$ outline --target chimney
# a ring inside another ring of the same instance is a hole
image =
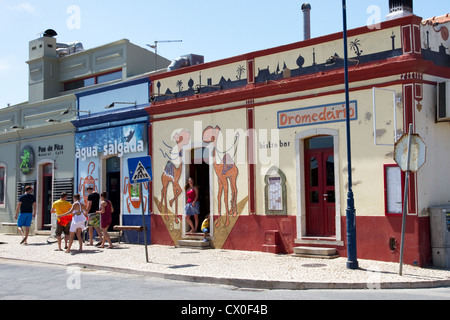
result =
[[[390,13],[387,15],[386,20],[392,20],[403,17],[411,15],[413,15],[413,0],[389,0]]]
[[[309,3],[305,3],[302,5],[302,9],[304,16],[304,40],[307,40],[311,38],[311,21],[310,16],[311,6]]]

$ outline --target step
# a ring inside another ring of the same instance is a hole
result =
[[[185,239],[183,240],[178,240],[177,245],[178,248],[186,248],[205,249],[209,249],[210,247],[210,241],[196,240],[191,240]]]
[[[335,248],[330,248],[308,247],[295,247],[293,248],[294,254],[295,256],[302,257],[316,258],[325,259],[333,259],[339,257]]]

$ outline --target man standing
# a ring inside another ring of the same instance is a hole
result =
[[[35,218],[36,212],[36,201],[35,196],[31,194],[32,190],[32,186],[26,186],[24,190],[26,193],[20,196],[16,207],[16,212],[15,217],[18,221],[17,223],[18,229],[23,237],[20,243],[27,245],[28,236],[29,236],[32,219]]]
[[[89,245],[93,245],[94,235],[94,229],[96,230],[99,237],[99,243],[96,244],[96,246],[100,246],[103,241],[102,233],[100,227],[100,214],[96,213],[99,209],[100,197],[98,193],[94,191],[93,186],[87,186],[88,198],[88,202],[86,206],[86,209],[88,213],[89,218],[88,222],[89,232],[89,239],[90,237]]]
[[[67,243],[70,236],[70,227],[72,219],[72,215],[65,216],[60,218],[59,216],[64,214],[70,211],[72,207],[71,203],[67,202],[67,196],[68,196],[66,192],[61,192],[60,200],[53,202],[51,213],[57,213],[57,225],[55,234],[56,234],[58,245],[58,251],[62,251],[61,244],[61,236],[63,231],[65,235],[65,249],[67,249]]]

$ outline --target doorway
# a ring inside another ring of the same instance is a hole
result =
[[[198,188],[199,192],[199,196],[198,201],[200,201],[200,213],[198,217],[199,223],[198,228],[195,232],[201,232],[201,225],[204,220],[206,216],[210,214],[210,168],[209,164],[205,160],[203,156],[204,154],[208,154],[208,150],[205,150],[205,148],[197,148],[191,150],[191,158],[192,160],[189,166],[188,175],[194,179],[194,183]],[[211,229],[209,233],[212,233]]]
[[[41,201],[42,205],[41,209],[42,215],[42,219],[41,230],[51,230],[51,215],[53,188],[53,164],[44,164],[42,167],[42,178]]]
[[[335,174],[334,140],[332,136],[320,136],[305,140],[305,189],[306,219],[306,236],[329,237],[334,237],[336,233],[335,217],[336,207]]]
[[[121,203],[121,181],[120,162],[120,158],[116,157],[113,157],[106,160],[106,169],[107,167],[106,176],[106,190],[108,193],[108,198],[111,202],[115,212],[112,213],[112,221],[108,231],[113,231],[113,227],[116,225],[120,225]]]

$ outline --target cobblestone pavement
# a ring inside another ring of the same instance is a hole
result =
[[[399,264],[366,260],[359,260],[359,270],[350,270],[346,268],[346,258],[327,260],[295,257],[291,255],[277,255],[268,253],[227,250],[199,250],[156,245],[148,245],[149,264],[146,261],[145,246],[120,243],[113,249],[103,249],[85,245],[82,252],[78,251],[78,241],[74,242],[71,253],[56,251],[57,243],[48,244],[45,236],[30,236],[28,245],[20,245],[21,236],[0,234],[0,259],[9,259],[69,266],[76,266],[135,274],[139,274],[168,279],[230,285],[249,288],[282,289],[358,289],[426,288],[450,286],[450,269],[422,268],[407,265],[403,266],[403,276],[399,275]]]

